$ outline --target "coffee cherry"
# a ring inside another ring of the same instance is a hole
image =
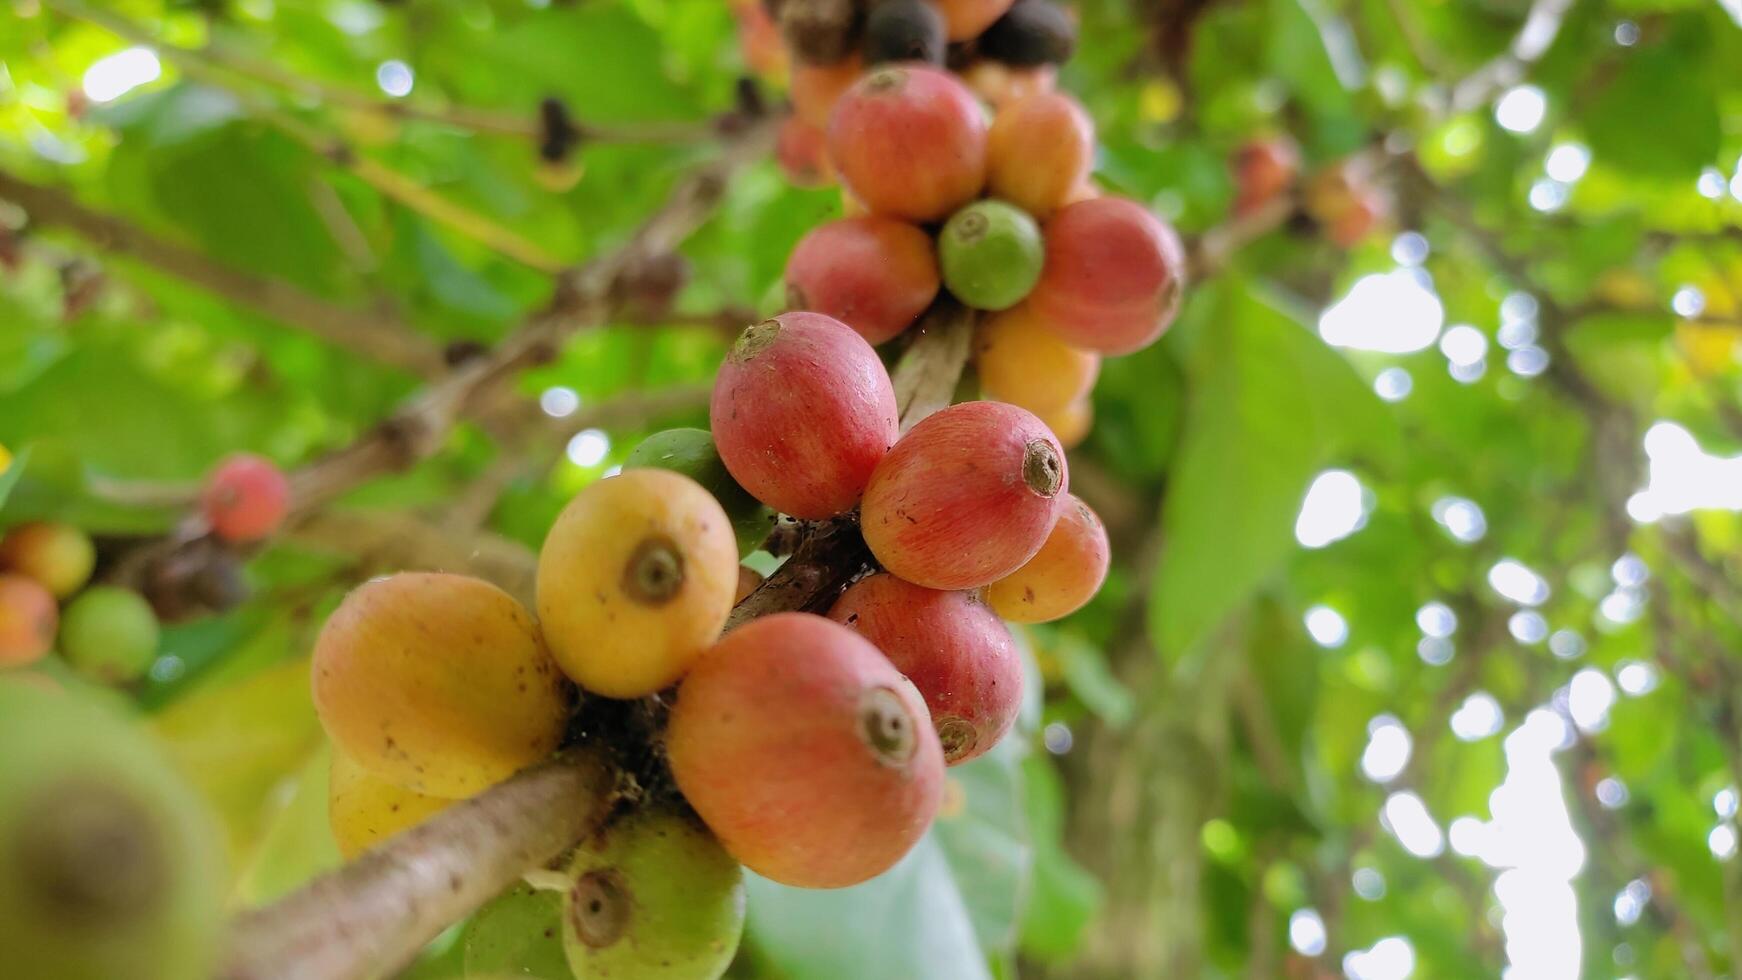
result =
[[[72,692],[48,690],[0,677],[0,745],[7,746],[0,781],[0,975],[19,980],[178,980],[212,976],[223,931],[226,877],[220,865],[224,838],[197,795],[181,780],[147,732]]]
[[[1372,233],[1386,213],[1388,206],[1383,195],[1371,188],[1361,188],[1333,219],[1327,225],[1327,237],[1337,246],[1347,249],[1357,245]]]
[[[875,346],[900,334],[933,302],[939,287],[939,269],[930,236],[912,224],[884,217],[869,216],[836,220],[814,228],[801,239],[790,256],[785,275],[789,308],[824,314],[840,320]]]
[[[872,9],[867,19],[863,47],[865,63],[872,66],[887,62],[924,62],[940,66],[944,63],[947,43],[945,21],[935,6],[926,0],[884,0]]]
[[[919,64],[879,68],[855,83],[840,100],[828,123],[828,151],[843,183],[874,212],[921,223],[942,219],[978,196],[985,182],[987,124],[973,95],[948,72]]]
[[[748,566],[740,565],[738,582],[734,595],[733,605],[740,603],[756,590],[765,580],[765,576]]]
[[[740,556],[747,555],[761,546],[774,524],[775,515],[734,481],[715,447],[711,432],[694,428],[676,428],[654,433],[628,454],[623,464],[624,469],[651,468],[670,470],[684,475],[697,482],[715,498],[725,512],[732,525]]]
[[[863,73],[863,60],[855,53],[835,64],[812,64],[801,61],[793,66],[789,93],[796,117],[809,125],[821,128],[827,127],[833,110],[841,98]]]
[[[1237,150],[1233,158],[1232,167],[1236,188],[1236,214],[1249,214],[1287,192],[1294,182],[1299,166],[1299,153],[1293,142],[1285,138],[1267,138],[1248,141]]]
[[[1110,548],[1106,531],[1099,517],[1075,495],[1066,494],[1058,521],[1039,552],[1018,571],[986,588],[985,599],[999,616],[1018,623],[1039,623],[1059,619],[1081,608],[1099,591],[1108,571]]]
[[[1010,404],[982,401],[953,405],[923,419],[895,445],[873,475],[862,504],[862,528],[867,545],[887,570],[908,581],[936,589],[970,589],[987,585],[1017,570],[1039,550],[1056,518],[1058,501],[1068,485],[1064,451],[1052,433],[1031,413]]]
[[[988,187],[990,195],[1007,200],[1037,217],[1045,217],[1066,203],[1078,186],[1088,179],[1093,162],[1095,139],[1093,124],[1077,102],[1064,93],[1048,92],[1030,95],[1003,107],[995,117],[988,135]]]
[[[999,200],[981,200],[955,212],[939,234],[939,256],[945,284],[954,296],[970,307],[997,311],[1017,304],[1031,289],[1038,278],[1045,257],[1039,227],[1026,212]]]
[[[422,794],[458,798],[476,793],[551,753],[563,733],[572,692],[541,642],[530,614],[508,594],[483,580],[452,574],[407,572],[373,580],[352,591],[330,616],[317,639],[312,668],[312,687],[317,714],[338,749],[376,776]]]
[[[1013,0],[936,0],[946,23],[948,39],[953,42],[970,40],[977,37],[1011,8]]]
[[[823,519],[850,509],[857,503],[872,472],[898,436],[898,413],[892,384],[876,353],[862,337],[830,316],[794,311],[749,327],[735,344],[717,375],[710,410],[711,427],[721,456],[734,478],[756,497],[781,512],[802,519]]]
[[[787,74],[788,56],[778,27],[769,11],[757,0],[733,0],[731,6],[737,20],[739,48],[747,67],[756,74],[769,79],[784,78]]]
[[[932,590],[909,583],[887,573],[879,573],[855,583],[837,601],[828,616],[870,640],[915,686],[925,699],[948,766],[965,762],[990,750],[1012,726],[1021,708],[1023,669],[1008,630],[991,609],[971,593]]]
[[[1015,102],[1032,95],[1053,92],[1056,86],[1056,69],[1050,65],[1042,65],[1031,68],[1013,67],[987,58],[972,63],[962,74],[963,80],[978,97],[999,111]]]
[[[745,918],[745,897],[741,868],[692,814],[660,809],[634,812],[581,843],[566,870],[574,881],[563,901],[563,944],[575,980],[633,977],[642,980],[714,980],[724,973],[739,945]]]
[[[562,913],[563,893],[518,884],[481,907],[468,922],[459,940],[463,949],[464,977],[484,980],[573,980],[563,945]]]
[[[976,328],[974,352],[982,393],[986,398],[1012,403],[1042,416],[1085,396],[1091,390],[1099,373],[1100,357],[1093,352],[1077,349],[1060,340],[1024,303],[984,319]]]
[[[738,552],[727,517],[713,497],[692,479],[665,470],[636,468],[590,485],[574,497],[549,531],[540,554],[537,577],[537,605],[544,636],[563,671],[585,689],[612,698],[644,697],[674,683],[716,638],[730,612],[738,578]]]
[[[454,800],[416,793],[374,775],[335,748],[329,768],[328,813],[331,832],[343,857],[349,860],[380,843],[422,822],[453,804]]]
[[[63,610],[58,643],[60,651],[74,667],[93,679],[112,684],[133,681],[143,674],[155,658],[159,637],[159,623],[149,603],[135,591],[112,586],[95,586],[82,592]]]
[[[755,620],[729,633],[685,678],[670,716],[666,750],[679,788],[731,855],[759,874],[790,886],[825,888],[852,885],[887,870],[920,839],[938,809],[943,781],[942,752],[920,693],[869,642],[839,624],[805,613],[782,613]]]
[[[777,135],[776,160],[788,182],[799,187],[823,187],[833,183],[833,172],[827,160],[826,136],[822,128],[790,115],[782,121]]]
[[[1185,267],[1183,246],[1174,230],[1136,202],[1121,198],[1103,197],[1068,205],[1054,214],[1045,227],[1046,257],[1044,269],[1028,303],[1064,340],[1076,346],[1111,354],[1128,354],[1153,342],[1170,325],[1180,303]]]
[[[1094,417],[1093,401],[1087,393],[1062,407],[1035,412],[1058,439],[1061,446],[1067,450],[1074,449],[1083,442],[1091,431]]]
[[[16,667],[29,665],[40,659],[52,648],[58,627],[59,613],[53,596],[33,578],[11,573],[0,573],[0,667]]]
[[[95,549],[89,536],[82,530],[70,524],[45,521],[35,521],[13,526],[0,541],[0,568],[33,578],[57,598],[65,598],[76,592],[89,580],[95,564]]]
[[[989,26],[978,40],[979,52],[986,57],[1014,66],[1028,67],[1046,64],[1061,64],[1069,59],[1074,51],[1077,39],[1077,28],[1070,15],[1060,6],[1047,0],[1017,0],[1005,15]]]
[[[783,4],[778,18],[782,36],[791,52],[803,63],[822,64],[837,64],[850,53],[858,39],[859,11],[853,0],[790,0]]]
[[[209,476],[201,498],[201,511],[217,537],[236,543],[247,543],[262,539],[276,531],[288,513],[291,489],[284,473],[273,463],[261,457],[249,454],[236,454],[221,462]]]

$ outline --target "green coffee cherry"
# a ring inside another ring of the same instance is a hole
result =
[[[104,683],[124,683],[140,677],[155,658],[159,637],[159,623],[151,607],[137,592],[113,586],[96,586],[83,591],[63,611],[59,635],[59,648],[68,661],[84,674]]]
[[[561,892],[537,890],[521,883],[480,908],[467,925],[462,935],[465,972],[468,977],[512,977],[521,980],[573,980],[563,947],[561,920],[563,896]]]
[[[950,292],[967,306],[985,310],[1004,310],[1021,301],[1038,281],[1046,255],[1040,229],[1032,217],[1015,206],[998,200],[982,200],[964,207],[951,216],[939,235],[939,254],[943,280]]]
[[[755,551],[766,538],[774,523],[774,512],[755,499],[734,481],[718,454],[711,433],[695,428],[675,428],[654,433],[630,452],[624,463],[624,468],[657,468],[675,471],[693,479],[713,495],[732,521],[741,557]]]

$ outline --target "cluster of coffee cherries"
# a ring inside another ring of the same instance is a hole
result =
[[[90,584],[99,558],[91,536],[78,526],[60,521],[37,520],[11,526],[0,539],[0,668],[31,667],[55,650],[78,672],[101,683],[120,685],[138,680],[155,658],[159,642],[159,612],[146,595],[116,584]],[[268,461],[248,454],[227,458],[209,474],[200,497],[200,518],[216,537],[233,544],[250,543],[270,534],[283,518],[288,502],[288,485],[282,473]]]
[[[1306,183],[1301,203],[1304,213],[1332,243],[1342,248],[1352,248],[1377,230],[1393,210],[1390,197],[1374,177],[1370,163],[1360,156],[1337,161],[1315,172]],[[1236,189],[1234,212],[1237,217],[1250,216],[1296,192],[1301,173],[1301,159],[1297,145],[1286,137],[1260,137],[1242,144],[1233,155],[1230,166]]]

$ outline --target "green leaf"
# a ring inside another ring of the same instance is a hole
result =
[[[1702,167],[1716,162],[1720,146],[1720,114],[1714,92],[1706,85],[1689,85],[1690,77],[1704,71],[1702,45],[1684,39],[1682,43],[1662,43],[1623,60],[1619,71],[1595,96],[1581,118],[1594,158],[1644,177],[1694,179]],[[1649,120],[1649,134],[1640,129]]]
[[[4,470],[0,470],[0,511],[3,511],[7,500],[22,477],[29,460],[31,450],[27,446],[12,457]]]
[[[935,823],[931,835],[941,845],[982,947],[991,952],[1007,952],[1014,948],[1032,860],[1028,829],[1021,805],[1023,794],[1021,760],[1027,749],[1014,732],[988,753],[947,772],[946,810]],[[950,803],[960,789],[962,802],[960,811],[954,811]]]

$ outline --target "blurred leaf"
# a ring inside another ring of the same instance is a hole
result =
[[[1596,95],[1581,118],[1593,155],[1607,163],[1648,177],[1693,179],[1703,167],[1716,159],[1720,145],[1720,115],[1713,91],[1704,85],[1689,85],[1690,74],[1702,71],[1702,53],[1692,42],[1658,44],[1625,60],[1617,75]],[[1651,137],[1642,139],[1641,120],[1650,120]]]

